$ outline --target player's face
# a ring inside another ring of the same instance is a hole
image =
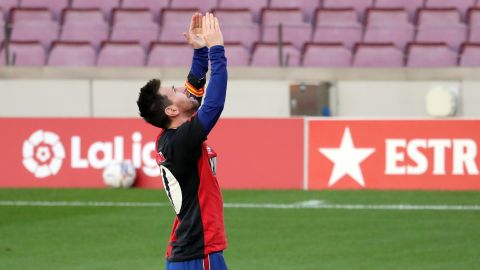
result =
[[[176,88],[174,87],[170,88],[161,88],[159,93],[165,96],[169,99],[173,106],[176,106],[180,112],[186,114],[190,116],[194,113],[195,113],[199,106],[198,102],[193,98],[187,96],[185,88]]]

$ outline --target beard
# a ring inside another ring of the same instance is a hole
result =
[[[185,102],[185,105],[183,111],[186,115],[190,117],[194,115],[197,111],[199,107],[199,103],[196,99],[192,98],[189,98],[187,102]]]

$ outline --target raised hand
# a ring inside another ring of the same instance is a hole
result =
[[[202,18],[202,34],[209,48],[213,46],[219,45],[223,46],[224,44],[223,35],[220,29],[220,25],[218,19],[214,17],[212,13],[206,13]]]
[[[207,46],[207,44],[203,36],[202,29],[202,15],[198,12],[193,15],[191,20],[190,25],[188,32],[184,32],[183,34],[185,37],[188,43],[191,44],[194,49],[198,49]]]

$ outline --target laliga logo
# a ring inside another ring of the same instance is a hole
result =
[[[65,157],[65,151],[63,145],[59,140],[59,136],[55,133],[41,130],[38,130],[31,135],[28,139],[24,141],[23,148],[23,164],[27,170],[33,174],[37,178],[44,178],[52,175],[56,175],[62,166],[62,162]]]
[[[52,132],[38,130],[31,135],[23,144],[23,163],[25,168],[37,178],[45,178],[57,174],[61,169],[63,160],[68,156],[70,163],[70,169],[102,169],[113,161],[121,161],[126,159],[125,153],[126,151],[125,138],[122,136],[115,136],[112,141],[98,141],[82,146],[82,138],[79,136],[71,136],[70,141],[70,150],[66,153],[65,149],[60,140],[58,135]],[[140,132],[134,132],[131,137],[131,156],[127,158],[132,161],[135,168],[143,171],[143,173],[150,177],[155,177],[160,175],[157,163],[152,155],[155,151],[155,142],[150,142],[142,143],[142,136]]]
[[[101,141],[93,142],[91,145],[82,147],[82,140],[80,136],[71,136],[71,169],[87,169],[87,168],[102,169],[113,161],[121,161],[125,159],[125,138],[122,136],[115,136],[112,141]],[[131,137],[131,157],[129,158],[132,162],[134,167],[143,171],[147,176],[154,177],[161,175],[156,160],[152,155],[155,151],[155,142],[152,141],[142,144],[142,134],[139,132],[134,132]]]

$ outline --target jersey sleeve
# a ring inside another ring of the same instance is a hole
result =
[[[195,116],[176,129],[175,142],[179,147],[175,149],[185,149],[187,154],[201,145],[218,120],[223,109],[226,95],[227,81],[228,76],[226,67],[227,61],[225,55],[223,46],[213,46],[208,52],[210,58],[212,71],[210,80],[203,103]],[[200,87],[204,88],[205,82],[197,77],[198,73],[193,72],[194,67],[198,67],[195,63],[203,62],[206,59],[195,61],[195,54],[201,52],[195,51],[192,67],[186,86],[189,93],[194,92]],[[189,85],[192,87],[189,90]],[[203,68],[202,70],[206,72]]]
[[[187,80],[185,83],[186,90],[187,90],[186,94],[190,97],[194,97],[200,105],[202,103],[202,99],[204,95],[205,91],[206,78],[206,74],[208,71],[208,48],[204,47],[205,48],[195,49],[194,51],[191,69],[188,75]]]
[[[214,46],[209,49],[209,54],[211,65],[211,76],[204,101],[198,112],[198,117],[202,125],[206,135],[208,135],[213,128],[220,116],[223,110],[226,96],[228,74],[227,69],[227,60],[225,56],[225,51],[224,46]]]

